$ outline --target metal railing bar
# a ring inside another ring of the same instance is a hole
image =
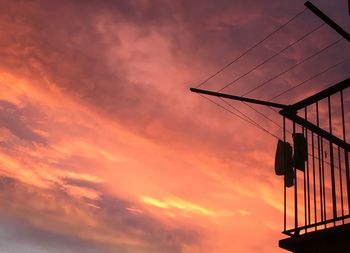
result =
[[[336,221],[345,220],[349,218],[350,218],[350,214],[341,217],[337,217],[332,219],[326,220],[322,222],[319,222],[312,224],[304,226],[303,226],[296,228],[283,231],[282,233],[292,236],[293,235],[298,235],[298,233],[293,234],[292,232],[296,232],[299,231],[299,232],[306,229],[307,228],[311,228],[319,226],[323,226],[323,225],[336,222]]]

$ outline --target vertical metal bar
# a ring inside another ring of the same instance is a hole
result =
[[[286,231],[287,225],[286,219],[287,215],[286,202],[287,201],[286,196],[286,183],[285,179],[283,180],[284,184],[284,231]],[[285,118],[283,115],[283,142],[286,143],[286,129]],[[286,159],[286,149],[284,149],[284,165],[285,167]]]
[[[309,157],[306,164],[306,173],[307,191],[307,218],[307,224],[305,225],[309,225],[310,223],[310,217],[311,219],[310,212],[310,188],[309,165]],[[308,131],[305,127],[306,143],[308,148],[309,143],[308,142]],[[307,107],[305,107],[305,117],[306,121],[308,119],[307,114]]]
[[[307,224],[307,203],[306,199],[307,195],[306,194],[306,176],[307,172],[305,167],[304,173],[302,174],[303,178],[303,190],[304,206],[304,226],[308,225]],[[305,130],[303,126],[302,129],[302,133],[305,137]],[[307,228],[305,228],[305,233],[307,232]],[[306,137],[305,138],[306,140]]]
[[[348,212],[350,215],[350,186],[349,171],[350,167],[349,169],[349,162],[348,151],[346,150],[344,150],[345,158],[345,167],[347,179],[347,188],[348,204],[349,208]]]
[[[329,141],[330,157],[331,175],[332,193],[332,200],[333,214],[333,218],[336,218],[337,216],[337,210],[336,195],[335,176],[334,158],[333,149],[333,145],[331,141]],[[331,98],[329,95],[328,100],[328,112],[329,124],[329,128],[330,134],[334,134],[332,132],[332,122],[331,103]],[[334,224],[335,226],[335,221]]]
[[[294,189],[294,204],[295,222],[295,228],[297,232],[295,233],[299,233],[298,226],[298,204],[297,187],[297,170],[298,169],[294,168],[294,182],[295,180]],[[295,133],[295,122],[293,122],[293,136]],[[295,150],[295,145],[294,147],[294,152]],[[294,163],[295,165],[295,160]]]
[[[325,175],[324,170],[325,172],[324,161],[324,154],[323,143],[323,139],[324,138],[320,137],[321,149],[321,167],[322,179],[322,183],[323,201],[323,217],[325,222],[327,220],[327,213],[326,198],[326,194],[325,179]],[[327,227],[327,224],[325,223],[325,227]]]
[[[318,156],[319,174],[319,184],[320,190],[319,188],[320,196],[320,201],[321,221],[323,222],[324,219],[323,214],[323,193],[322,180],[322,176],[321,159],[321,148],[320,137],[321,136],[317,135],[318,147]],[[319,126],[319,111],[318,102],[316,102],[316,116],[317,126]]]
[[[340,187],[340,191],[341,207],[341,212],[343,218],[344,216],[344,212],[343,195],[343,185],[342,174],[341,169],[342,171],[341,156],[341,151],[339,145],[338,148],[338,155],[339,165],[338,163],[339,169],[339,173]],[[344,224],[344,219],[342,219],[342,224]]]
[[[346,179],[348,204],[348,213],[350,213],[350,182],[349,163],[348,154],[349,150],[344,149],[345,163]],[[344,106],[343,91],[340,91],[341,99],[341,103],[342,121],[343,139],[346,143],[346,132],[345,121],[344,110]]]
[[[317,223],[317,203],[316,186],[316,181],[315,164],[315,160],[314,143],[314,134],[312,131],[312,158],[313,164],[312,168],[313,174],[313,186],[314,204],[314,222]],[[314,228],[317,230],[317,227]]]

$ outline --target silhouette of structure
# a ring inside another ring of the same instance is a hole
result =
[[[350,86],[350,77],[313,95],[291,105],[276,103],[195,88],[189,88],[192,92],[250,103],[268,106],[280,109],[279,113],[283,118],[283,140],[280,140],[276,160],[276,166],[280,166],[277,175],[284,175],[284,225],[283,233],[289,237],[278,242],[280,247],[295,253],[350,252],[348,240],[350,235],[350,176],[349,159],[350,145],[347,141],[347,129],[349,119],[345,113],[344,94]],[[332,28],[346,40],[350,43],[350,36],[347,32],[311,3],[306,1],[305,6]],[[289,155],[283,147],[283,143],[291,147],[288,142],[294,143]],[[293,156],[292,160],[286,157]]]
[[[347,240],[350,230],[350,188],[349,159],[350,145],[346,141],[346,120],[344,112],[344,90],[350,87],[350,77],[337,84],[314,95],[296,103],[279,112],[284,118],[284,142],[287,137],[285,119],[290,119],[294,134],[299,130],[305,138],[309,155],[302,170],[295,166],[294,171],[294,192],[288,195],[286,183],[284,189],[284,233],[290,237],[279,242],[279,246],[296,253],[313,252],[346,252],[349,248]],[[287,208],[288,201],[292,202],[292,210]],[[287,215],[295,217],[288,222]],[[304,111],[302,116],[297,115],[298,111]],[[294,143],[294,153],[298,147]]]

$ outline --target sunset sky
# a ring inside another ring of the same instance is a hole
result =
[[[254,253],[279,253],[278,240],[283,238],[283,181],[274,175],[273,165],[277,140],[269,134],[236,117],[200,96],[189,91],[258,41],[305,8],[301,0],[217,0],[27,0],[0,0],[0,253],[7,253],[114,253],[222,253],[231,252]],[[339,64],[323,74],[275,100],[281,103],[292,103],[348,77],[350,66],[350,45],[341,39],[336,45],[247,96],[267,100],[335,64]],[[215,91],[323,23],[307,10],[286,27],[220,74],[200,87]],[[222,92],[241,95],[299,61],[338,40],[340,36],[326,25]],[[316,0],[312,2],[350,32],[350,24],[346,0]],[[275,135],[281,137],[281,129],[250,108],[237,102],[231,103]],[[266,107],[253,107],[280,124],[280,116]],[[213,100],[225,106],[221,100]]]

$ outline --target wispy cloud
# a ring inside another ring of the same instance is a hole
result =
[[[161,200],[146,196],[141,196],[140,199],[143,203],[163,209],[177,209],[184,212],[185,213],[192,213],[207,216],[214,216],[215,212],[213,211],[196,204],[179,198],[174,196],[168,197],[164,199]]]

